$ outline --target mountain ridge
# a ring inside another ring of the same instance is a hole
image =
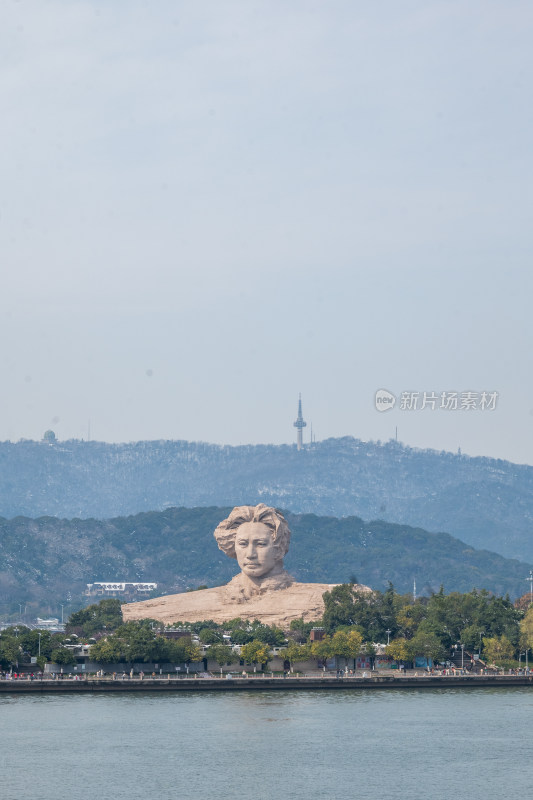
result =
[[[204,507],[195,509],[175,508],[104,520],[58,519],[53,517],[0,519],[0,607],[12,614],[19,604],[31,603],[44,610],[50,602],[84,604],[83,592],[87,584],[99,581],[153,581],[159,584],[157,594],[173,593],[202,585],[215,586],[228,582],[238,571],[237,563],[218,550],[213,532],[218,523],[228,515],[230,507]],[[436,534],[408,526],[377,521],[367,522],[354,516],[339,519],[285,511],[292,533],[291,546],[284,565],[297,581],[315,583],[359,582],[380,590],[386,589],[390,580],[400,592],[411,592],[416,578],[419,594],[438,590],[441,584],[449,591],[469,591],[474,588],[517,597],[524,593],[524,581],[531,566],[484,550],[476,550],[448,534]]]
[[[8,519],[21,514],[33,518],[45,515],[99,519],[173,507],[227,506],[261,502],[289,509],[295,513],[312,513],[342,517],[351,515],[420,527],[432,532],[445,531],[477,548],[485,548],[511,558],[533,561],[533,467],[494,459],[410,448],[397,442],[366,442],[350,437],[320,441],[298,452],[295,445],[214,445],[176,440],[114,444],[74,440],[54,443],[34,442],[0,443],[0,514]]]

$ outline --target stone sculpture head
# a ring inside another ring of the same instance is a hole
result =
[[[267,577],[273,576],[283,571],[283,558],[289,549],[290,531],[286,520],[279,511],[263,504],[255,506],[242,506],[234,508],[228,517],[218,525],[214,533],[219,548],[230,557],[236,558],[243,573],[254,581],[260,581]]]

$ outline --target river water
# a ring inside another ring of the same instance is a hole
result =
[[[207,798],[234,800],[365,798],[372,800],[414,800],[518,798],[530,796],[533,789],[531,734],[533,691],[529,688],[505,689],[437,690],[198,693],[41,696],[0,695],[0,797],[4,800],[59,800],[64,797],[116,800]]]

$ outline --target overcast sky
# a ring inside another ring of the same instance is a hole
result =
[[[6,0],[0,7],[0,157],[1,357],[0,440],[39,439],[49,427],[62,439],[92,437],[110,442],[174,438],[235,444],[294,441],[298,393],[302,393],[304,415],[319,439],[344,435],[385,440],[395,436],[407,444],[533,463],[532,252],[533,4],[519,0],[383,0],[379,2],[292,0],[89,1],[67,0]],[[401,409],[403,391],[422,392],[499,392],[495,410]],[[379,388],[393,392],[399,401],[387,414],[375,410],[374,395]]]

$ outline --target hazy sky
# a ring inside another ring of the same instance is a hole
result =
[[[349,1],[277,0],[136,1],[5,0],[0,7],[0,254],[2,274],[0,298],[1,374],[0,439],[39,438],[52,427],[60,439],[88,437],[109,441],[174,438],[235,444],[293,441],[298,391],[318,439],[343,435],[385,440],[395,435],[409,445],[489,455],[533,464],[532,251],[533,6],[529,0]],[[409,410],[375,411],[375,390],[394,392],[499,392],[496,410]]]

